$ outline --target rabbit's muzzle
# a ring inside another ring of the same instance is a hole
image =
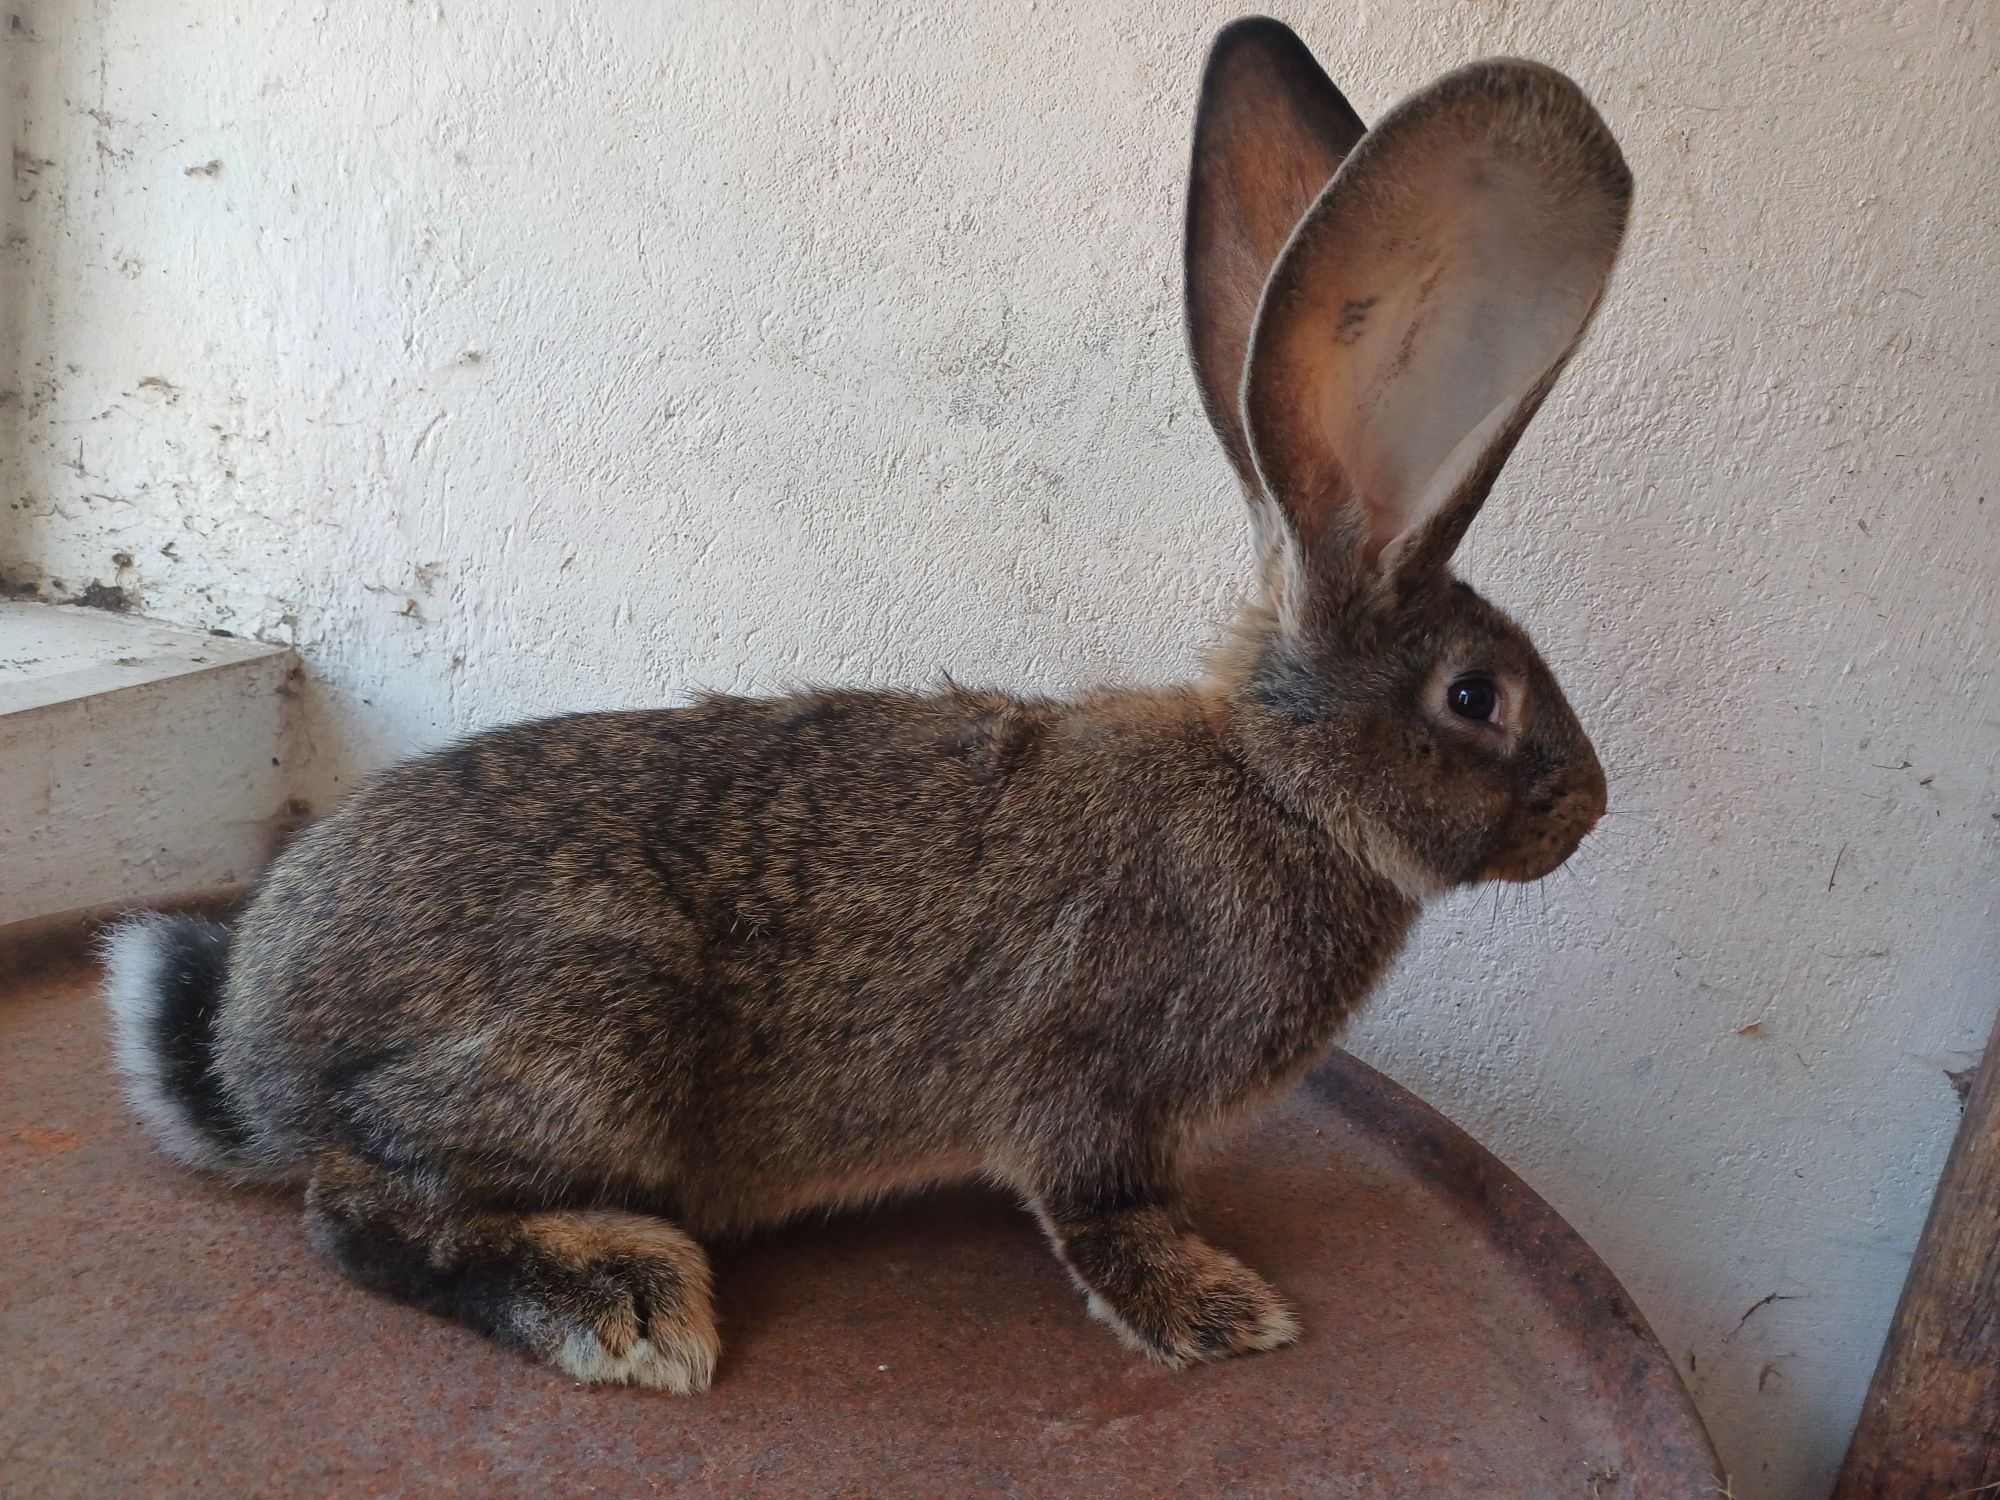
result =
[[[1480,871],[1477,879],[1528,882],[1543,878],[1565,862],[1602,817],[1606,803],[1606,782],[1601,768],[1593,758],[1586,766],[1572,768],[1538,787],[1525,799],[1503,831],[1498,850]]]

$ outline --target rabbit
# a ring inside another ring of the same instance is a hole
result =
[[[1606,780],[1589,740],[1524,632],[1450,571],[1451,554],[1599,306],[1625,231],[1632,181],[1611,133],[1576,85],[1543,65],[1492,59],[1446,74],[1366,129],[1293,32],[1255,17],[1218,34],[1200,88],[1185,231],[1186,322],[1201,400],[1250,507],[1258,564],[1249,599],[1197,681],[1045,699],[961,688],[702,697],[683,708],[575,714],[491,730],[381,773],[289,844],[232,927],[159,913],[130,919],[106,937],[106,990],[130,1102],[169,1155],[233,1179],[302,1186],[309,1242],[353,1281],[465,1323],[575,1379],[696,1392],[711,1386],[719,1350],[705,1242],[824,1209],[974,1178],[1020,1195],[1095,1315],[1138,1352],[1174,1367],[1293,1343],[1301,1325],[1272,1285],[1194,1233],[1177,1190],[1178,1164],[1203,1133],[1298,1079],[1375,987],[1428,900],[1472,881],[1536,881],[1568,858],[1604,811]]]

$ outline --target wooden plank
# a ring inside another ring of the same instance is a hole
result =
[[[1951,1500],[2000,1495],[2000,1025],[1997,1021],[1970,1094],[1832,1500]]]

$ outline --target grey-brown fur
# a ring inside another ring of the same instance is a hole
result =
[[[701,1238],[944,1179],[978,1175],[1021,1193],[1100,1312],[1141,1349],[1172,1364],[1288,1343],[1297,1324],[1268,1285],[1190,1233],[1175,1203],[1176,1164],[1191,1135],[1293,1079],[1322,1050],[1398,951],[1424,897],[1475,878],[1536,878],[1566,857],[1603,809],[1603,774],[1548,672],[1518,629],[1442,569],[1416,515],[1386,548],[1368,544],[1354,495],[1265,493],[1252,430],[1230,417],[1231,452],[1268,529],[1267,584],[1199,685],[1040,702],[948,687],[933,693],[819,692],[766,701],[711,697],[684,709],[579,715],[501,729],[388,771],[299,838],[274,866],[234,933],[152,924],[113,935],[110,984],[140,1101],[189,1155],[241,1176],[304,1180],[313,1241],[355,1279],[463,1320],[583,1378],[702,1389],[717,1357]],[[1501,684],[1508,722],[1461,722],[1438,705],[1467,672]],[[1260,21],[1226,31],[1217,54],[1285,41]],[[1238,327],[1210,342],[1222,367],[1243,356]],[[1321,168],[1261,174],[1293,196]],[[1207,300],[1241,320],[1243,286]],[[1210,409],[1235,412],[1236,395],[1209,382]],[[1264,276],[1234,245],[1227,274]],[[228,953],[219,1004],[207,974]]]

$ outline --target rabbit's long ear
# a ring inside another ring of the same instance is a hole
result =
[[[1624,233],[1631,193],[1630,175],[1614,139],[1583,93],[1564,76],[1538,64],[1494,59],[1451,73],[1398,105],[1359,143],[1288,243],[1270,279],[1256,318],[1243,396],[1247,429],[1262,482],[1286,517],[1316,589],[1410,579],[1447,562],[1518,439],[1577,345],[1604,292]]]
[[[1192,148],[1184,250],[1186,316],[1192,359],[1206,412],[1246,489],[1256,496],[1260,488],[1243,423],[1241,393],[1244,361],[1260,296],[1285,242],[1366,129],[1296,35],[1274,19],[1250,16],[1225,26],[1211,47],[1203,77]]]

